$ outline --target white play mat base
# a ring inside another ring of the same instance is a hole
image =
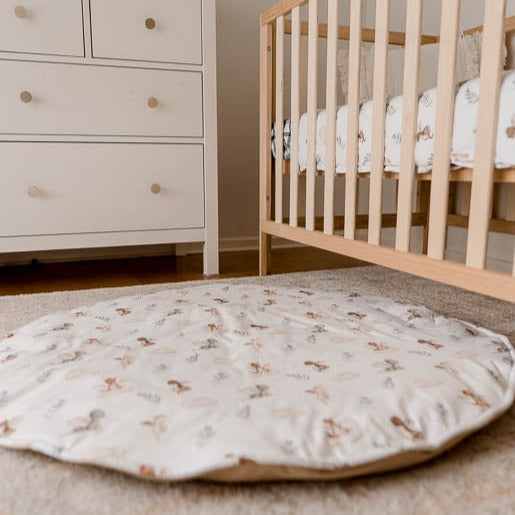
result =
[[[393,469],[427,460],[498,417],[512,405],[515,389],[515,352],[507,338],[464,322],[440,316],[425,308],[381,298],[348,294],[266,288],[259,286],[213,284],[120,299],[45,317],[7,336],[0,344],[0,446],[34,450],[64,461],[93,464],[152,479],[176,481],[200,477],[228,481],[343,477]]]

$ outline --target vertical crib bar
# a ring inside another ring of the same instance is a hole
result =
[[[326,163],[324,193],[324,232],[330,235],[334,233],[334,185],[336,169],[336,138],[337,94],[337,61],[338,39],[338,0],[328,0],[328,26],[327,49],[327,73],[326,96]]]
[[[298,148],[299,142],[300,102],[300,36],[301,30],[300,7],[295,7],[292,11],[291,66],[291,155],[290,178],[290,226],[294,227],[298,227],[298,196],[299,162]]]
[[[309,7],[308,52],[308,129],[307,156],[306,197],[306,230],[314,230],[315,226],[315,188],[316,166],[316,134],[317,114],[318,92],[318,0],[310,0]]]
[[[276,138],[275,185],[275,220],[278,224],[283,222],[283,183],[284,161],[284,59],[284,16],[280,16],[276,22],[276,120],[275,130]]]
[[[401,151],[397,219],[396,242],[396,250],[409,252],[410,248],[414,176],[415,170],[415,138],[417,127],[420,50],[422,12],[423,0],[410,0],[407,4],[406,39],[403,92],[403,110]]]
[[[504,34],[503,27],[505,12],[505,0],[488,0],[485,4],[480,83],[480,96],[478,110],[475,161],[472,186],[466,264],[472,268],[484,269],[486,265],[489,226],[492,211],[493,189],[493,177],[497,131],[501,75],[503,66],[502,51]]]
[[[347,154],[346,169],[345,210],[344,235],[346,239],[355,240],[357,204],[358,176],[358,144],[360,97],[360,69],[362,34],[362,10],[363,0],[351,0],[350,23],[349,71],[347,126]]]
[[[509,221],[515,221],[515,184],[509,184],[505,186],[508,188],[508,207],[506,215],[506,219]],[[515,276],[515,249],[514,247],[513,264],[513,276]]]
[[[376,36],[374,58],[372,141],[372,156],[370,180],[369,213],[369,225],[368,240],[370,244],[380,245],[381,239],[382,209],[383,179],[385,147],[386,101],[386,80],[388,56],[390,0],[377,0],[376,11]]]
[[[422,237],[422,253],[427,255],[428,249],[428,236],[430,203],[431,181],[417,181],[416,204],[416,211],[423,214]]]
[[[428,246],[428,256],[435,259],[443,259],[445,251],[447,223],[449,204],[449,182],[450,156],[452,148],[453,126],[453,117],[450,113],[454,113],[456,88],[455,88],[457,44],[459,27],[460,0],[444,0],[442,7],[440,37],[440,48],[438,66],[437,105],[434,147],[434,154],[430,206]]]
[[[271,186],[272,164],[271,141],[272,111],[272,73],[273,69],[272,62],[272,24],[266,24],[260,26],[260,150],[260,200],[259,269],[260,275],[265,275],[270,272],[271,256],[271,236],[262,229],[263,222],[271,220]]]
[[[508,209],[506,219],[510,221],[515,221],[515,183],[507,185],[509,189],[508,194]],[[515,277],[515,249],[514,247],[513,262],[513,271],[512,273]]]

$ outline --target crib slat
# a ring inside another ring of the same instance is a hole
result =
[[[315,226],[315,180],[317,168],[316,163],[316,134],[317,114],[318,92],[318,0],[310,0],[309,7],[308,60],[308,127],[306,189],[306,230],[314,230]]]
[[[326,168],[324,190],[324,232],[329,235],[334,233],[334,184],[336,168],[336,127],[337,105],[337,62],[338,40],[338,10],[339,12],[338,0],[328,0],[328,22],[327,60],[326,99]]]
[[[398,214],[396,237],[396,249],[407,253],[410,249],[411,231],[411,217],[413,198],[413,187],[415,168],[415,146],[416,140],[415,136],[417,128],[419,75],[422,10],[423,0],[411,0],[407,2],[406,41],[403,92],[403,107],[402,134],[398,204],[397,210]]]
[[[355,240],[357,205],[358,175],[358,142],[360,99],[360,67],[362,35],[362,10],[363,0],[351,0],[350,21],[349,69],[347,135],[346,185],[345,192],[345,222],[344,235],[346,239]]]
[[[369,214],[369,225],[368,240],[370,244],[380,245],[381,239],[382,205],[384,161],[385,147],[386,103],[386,80],[388,56],[390,0],[377,0],[376,11],[376,38],[374,58],[373,110],[372,129],[372,155],[370,179]]]
[[[283,183],[284,161],[284,59],[284,16],[280,16],[277,20],[276,25],[276,119],[275,131],[276,137],[275,185],[275,221],[282,224],[283,218]]]
[[[486,263],[489,225],[492,212],[493,190],[493,178],[497,131],[499,102],[502,67],[502,49],[504,36],[503,23],[505,12],[505,0],[490,0],[485,3],[484,25],[481,64],[480,87],[480,95],[478,109],[475,161],[472,186],[466,264],[472,268],[485,269]]]
[[[460,0],[445,0],[442,6],[440,38],[441,37],[438,68],[437,104],[434,147],[433,174],[431,189],[428,248],[428,256],[435,259],[443,259],[446,245],[447,220],[449,205],[449,175],[453,133],[453,116],[455,105],[455,76],[460,9]]]
[[[272,25],[261,25],[260,30],[260,147],[260,179],[259,183],[260,195],[259,266],[259,275],[266,275],[270,273],[271,255],[271,235],[264,230],[264,225],[271,220],[271,193],[272,167],[271,134],[273,115],[272,107],[273,91],[273,83],[272,79],[273,65],[272,47],[273,37]]]
[[[515,184],[506,185],[508,189],[508,207],[506,215],[506,220],[511,221],[515,221]],[[513,264],[513,276],[515,276],[515,249],[514,247]]]
[[[300,16],[300,7],[295,7],[292,12],[292,26],[291,49],[292,54],[291,61],[291,158],[290,181],[290,226],[294,227],[298,227],[298,200],[299,150],[300,96],[300,27],[301,23]]]

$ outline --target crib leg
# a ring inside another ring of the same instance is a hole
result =
[[[260,223],[272,220],[272,165],[271,138],[273,95],[273,37],[272,24],[261,25],[260,34],[260,151]],[[259,247],[259,274],[262,276],[270,274],[271,256],[271,236],[263,231],[260,226]]]
[[[417,211],[423,213],[424,217],[423,232],[423,246],[422,250],[423,254],[427,254],[428,250],[429,219],[430,194],[431,186],[431,181],[418,181],[417,188]]]
[[[271,237],[268,233],[260,232],[259,257],[259,276],[265,276],[271,274]]]

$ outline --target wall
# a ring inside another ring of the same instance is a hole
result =
[[[219,154],[220,230],[222,239],[256,237],[258,230],[258,178],[259,96],[259,14],[273,4],[274,0],[217,0],[218,103],[219,121]]]

